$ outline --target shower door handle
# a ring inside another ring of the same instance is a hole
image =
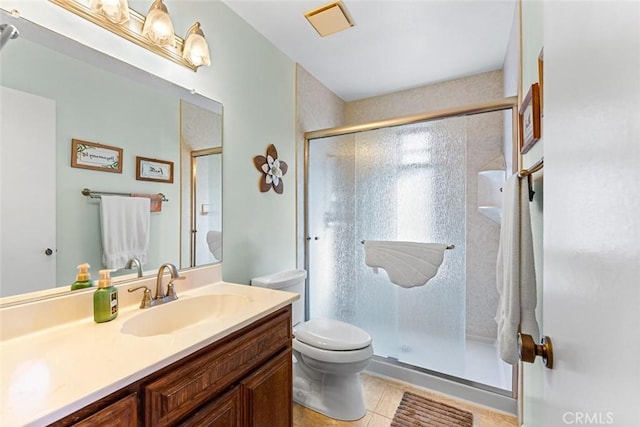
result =
[[[545,367],[552,369],[553,367],[553,346],[550,338],[545,336],[541,337],[541,344],[535,344],[532,336],[530,335],[518,333],[518,351],[519,357],[523,362],[534,363],[536,356],[541,356]]]

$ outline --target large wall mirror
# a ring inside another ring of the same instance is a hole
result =
[[[154,274],[162,263],[171,262],[183,269],[222,261],[221,205],[222,105],[107,56],[25,20],[0,11],[2,23],[16,25],[21,36],[7,42],[0,52],[0,75],[2,131],[0,141],[2,211],[0,218],[0,298],[30,293],[28,297],[67,291],[75,280],[77,264],[90,263],[92,279],[97,280],[97,271],[104,268],[101,219],[102,199],[82,195],[83,191],[147,195],[164,194],[160,211],[150,213],[148,259],[142,266],[143,275]],[[122,172],[98,170],[71,166],[73,139],[122,149],[117,166]],[[173,180],[145,180],[137,174],[137,158],[155,159],[172,167]],[[115,280],[135,278],[138,272],[121,264],[112,272]]]

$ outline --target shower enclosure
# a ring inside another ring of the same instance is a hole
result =
[[[306,251],[306,267],[309,273],[307,307],[309,317],[329,317],[359,326],[372,336],[376,358],[511,396],[511,368],[507,365],[501,366],[493,342],[495,338],[495,305],[483,293],[497,295],[494,276],[496,259],[487,246],[497,246],[500,225],[478,214],[475,187],[478,172],[486,161],[503,152],[505,116],[510,123],[512,115],[499,110],[511,109],[513,101],[509,98],[498,105],[464,109],[401,119],[387,127],[377,123],[358,127],[358,131],[342,128],[307,133],[305,149]],[[423,286],[406,289],[393,284],[382,269],[377,273],[364,264],[364,240],[406,241],[440,243],[456,246],[445,252],[444,260],[436,276]]]

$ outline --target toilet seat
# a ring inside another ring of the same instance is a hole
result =
[[[294,337],[293,344],[293,350],[298,352],[304,356],[310,357],[319,361],[338,364],[343,363],[352,363],[361,362],[367,360],[373,356],[373,347],[370,345],[364,348],[353,350],[339,351],[322,349],[307,344]]]
[[[323,318],[314,318],[297,326],[294,330],[294,335],[297,340],[305,344],[322,350],[337,351],[347,351],[363,349],[371,345],[372,339],[370,335],[363,330],[353,325],[336,320]]]

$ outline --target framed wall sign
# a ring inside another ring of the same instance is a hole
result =
[[[530,150],[541,137],[540,114],[540,100],[539,83],[534,83],[529,90],[522,103],[519,114],[520,126],[520,153],[524,154]]]
[[[173,172],[174,162],[162,160],[136,156],[136,180],[161,182],[168,183],[173,183]]]
[[[542,48],[538,57],[538,77],[539,85],[540,107],[540,116],[544,118],[544,61],[543,57],[544,53]]]
[[[80,140],[72,139],[71,152],[71,167],[116,173],[122,173],[122,163],[123,149],[116,147]]]

